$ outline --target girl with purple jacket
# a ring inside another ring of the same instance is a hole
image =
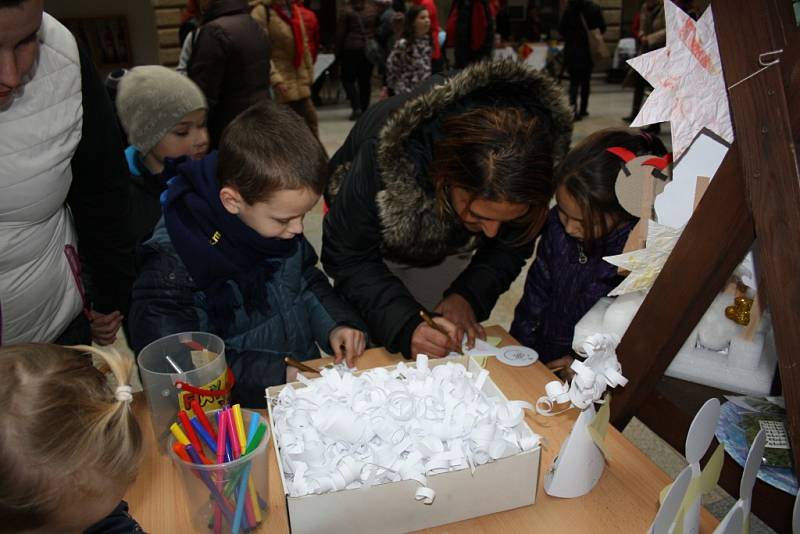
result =
[[[624,162],[607,149],[620,146],[638,156],[646,155],[663,156],[667,151],[659,139],[637,130],[621,129],[608,129],[594,133],[571,150],[556,170],[556,206],[551,209],[538,246],[536,258],[528,273],[522,298],[516,308],[510,333],[523,344],[537,351],[541,360],[552,368],[570,365],[573,358],[571,348],[575,325],[592,306],[620,282],[617,267],[603,261],[603,256],[620,254],[637,219],[622,208],[615,194],[615,182]]]

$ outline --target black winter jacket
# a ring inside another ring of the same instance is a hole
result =
[[[251,15],[247,0],[214,0],[203,18],[203,23],[198,34],[187,69],[188,76],[199,86],[206,96],[209,107],[208,125],[211,149],[217,147],[223,130],[237,115],[260,99],[269,97],[270,63],[270,45],[267,36]]]
[[[421,308],[406,288],[389,270],[383,259],[415,266],[435,265],[454,252],[476,250],[471,262],[445,294],[457,293],[469,301],[479,321],[487,318],[499,297],[518,275],[533,249],[533,243],[511,247],[509,230],[503,228],[497,239],[486,239],[468,232],[459,221],[441,218],[438,213],[433,184],[427,173],[442,117],[486,105],[518,106],[542,118],[552,133],[554,159],[558,160],[568,149],[572,128],[572,117],[559,89],[548,79],[514,62],[488,62],[474,65],[455,74],[433,76],[410,93],[396,96],[372,106],[355,125],[344,144],[329,162],[332,175],[326,197],[330,209],[323,226],[322,262],[337,291],[356,308],[368,324],[372,341],[409,356],[411,335],[420,321],[418,313]]]

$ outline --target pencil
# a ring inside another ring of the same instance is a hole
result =
[[[437,324],[423,308],[419,313],[420,316],[427,325],[436,330],[445,336],[450,337],[448,333],[438,324]],[[457,347],[456,351],[459,355],[463,355],[463,352]]]
[[[320,371],[298,361],[288,356],[284,358],[284,362],[288,365],[296,368],[302,371],[313,373],[320,374]]]

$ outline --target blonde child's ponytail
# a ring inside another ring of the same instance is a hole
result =
[[[122,492],[134,480],[141,457],[142,434],[131,408],[130,381],[134,363],[112,349],[97,349],[89,346],[65,347],[49,344],[24,344],[0,348],[0,426],[0,518],[0,533],[56,526],[63,509],[79,509],[82,503],[113,492]],[[116,389],[110,386],[105,376],[93,366],[89,354],[98,355],[111,370],[117,382]]]

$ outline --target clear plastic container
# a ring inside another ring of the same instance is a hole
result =
[[[268,448],[270,440],[269,424],[259,413],[242,409],[245,432],[249,427],[252,416],[259,418],[259,424],[266,424],[266,429],[257,447],[250,453],[227,463],[206,465],[186,462],[173,451],[174,436],[169,437],[167,449],[174,463],[181,472],[186,498],[185,507],[189,512],[192,523],[197,532],[213,532],[232,533],[238,507],[240,518],[241,532],[248,531],[263,521],[267,513],[268,481]],[[209,449],[205,446],[204,455],[213,462],[217,460]],[[216,421],[216,411],[207,413],[210,421]],[[218,531],[214,527],[217,516],[222,523]]]
[[[181,386],[187,384],[191,387],[224,392],[230,389],[224,352],[224,342],[218,337],[212,334],[200,332],[184,332],[163,337],[147,345],[140,353],[137,360],[151,415],[154,432],[161,448],[170,434],[169,426],[176,421],[179,409],[189,410],[191,401],[197,399],[205,411],[217,409],[229,401],[229,395],[211,396],[200,395]]]

